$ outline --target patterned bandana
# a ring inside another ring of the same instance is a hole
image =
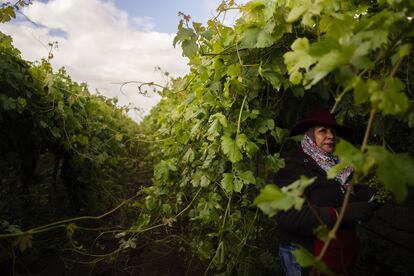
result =
[[[301,143],[303,151],[314,159],[319,166],[325,171],[328,172],[328,170],[339,162],[339,158],[335,155],[329,154],[320,149],[312,139],[306,133]],[[351,166],[348,167],[339,172],[335,179],[340,182],[342,191],[346,190],[346,182],[350,175],[352,174],[353,170]]]

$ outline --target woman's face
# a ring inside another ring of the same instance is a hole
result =
[[[336,130],[330,127],[322,126],[318,126],[314,128],[314,132],[315,142],[317,146],[325,152],[328,153],[333,153],[335,149],[336,141]]]

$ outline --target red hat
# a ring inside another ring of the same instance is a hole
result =
[[[338,124],[335,118],[328,110],[324,109],[319,109],[310,113],[301,121],[294,126],[290,132],[290,136],[296,136],[294,135],[304,134],[309,128],[317,126],[328,126],[333,128],[337,131],[337,135],[348,140],[352,140],[352,129]]]

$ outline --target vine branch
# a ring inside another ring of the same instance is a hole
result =
[[[4,234],[0,234],[0,239],[4,238],[8,238],[21,236],[30,235],[36,234],[52,230],[58,228],[62,227],[66,227],[66,224],[69,223],[77,221],[86,220],[99,220],[113,213],[137,197],[142,193],[138,192],[137,194],[130,198],[121,202],[119,205],[107,212],[101,215],[97,216],[84,216],[78,217],[62,220],[41,226],[24,231],[15,233]]]

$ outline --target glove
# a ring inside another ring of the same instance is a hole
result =
[[[352,202],[350,203],[349,203],[343,218],[343,222],[348,223],[356,222],[367,221],[372,217],[374,209],[371,203],[365,202]]]

